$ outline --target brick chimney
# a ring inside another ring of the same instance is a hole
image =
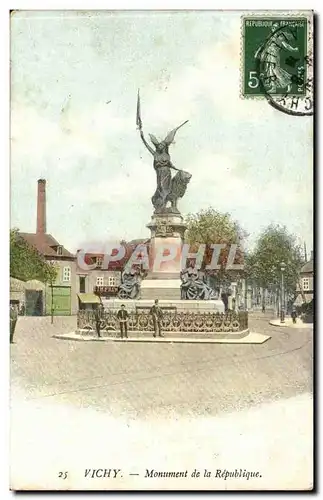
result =
[[[46,233],[46,180],[42,179],[39,179],[38,182],[37,208],[37,228],[36,230],[37,234],[40,233]]]

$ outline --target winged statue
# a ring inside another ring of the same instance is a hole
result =
[[[148,134],[153,147],[146,140],[143,134],[140,107],[140,96],[138,90],[137,111],[137,126],[140,132],[141,139],[146,147],[153,157],[153,166],[156,172],[157,180],[157,186],[155,192],[152,197],[152,203],[155,209],[155,213],[179,213],[177,206],[178,199],[183,197],[186,191],[187,186],[191,178],[191,174],[185,171],[177,169],[172,163],[169,152],[169,147],[173,142],[177,131],[188,122],[188,120],[172,130],[168,133],[164,140],[160,141],[152,134]],[[172,178],[172,169],[176,173]],[[166,206],[170,203],[170,207]]]

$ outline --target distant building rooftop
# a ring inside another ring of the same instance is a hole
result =
[[[138,239],[128,242],[121,242],[121,245],[125,245],[125,255],[119,260],[115,260],[109,261],[107,268],[104,260],[105,254],[98,252],[97,253],[91,252],[85,252],[85,255],[82,250],[79,250],[86,265],[92,265],[96,263],[97,259],[101,259],[103,263],[93,269],[104,271],[118,271],[122,272],[126,263],[138,245],[145,244],[149,245],[151,239]],[[85,271],[85,275],[89,270],[81,268],[79,264],[82,260],[77,259],[77,273],[79,274]],[[116,248],[112,255],[116,256],[118,252]]]
[[[312,259],[306,263],[301,269],[300,273],[313,273],[314,268],[313,264],[313,260]]]
[[[46,257],[61,257],[71,259],[69,260],[75,259],[75,256],[62,246],[52,235],[44,233],[27,233],[19,232],[19,235],[25,239],[29,244],[35,247],[38,251],[40,253]],[[58,247],[60,247],[60,251],[58,251]]]

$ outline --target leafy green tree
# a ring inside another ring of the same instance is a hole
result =
[[[33,246],[29,245],[23,237],[19,233],[18,229],[12,229],[10,232],[10,276],[25,281],[32,279],[36,279],[45,283],[49,283],[56,280],[57,270],[56,266],[47,262],[43,255],[40,254]]]
[[[199,244],[206,244],[205,255],[202,265],[203,270],[206,265],[211,263],[213,251],[211,245],[216,244],[225,244],[226,246],[221,250],[218,263],[220,266],[220,270],[208,270],[206,273],[222,281],[223,280],[237,279],[237,275],[243,275],[243,271],[238,272],[226,270],[226,266],[231,245],[234,244],[238,245],[234,263],[237,264],[243,264],[244,258],[242,247],[243,241],[246,238],[247,234],[242,228],[237,221],[234,221],[229,213],[221,213],[212,208],[202,210],[195,214],[188,214],[185,221],[188,227],[185,238],[186,242],[190,244],[191,253],[198,249]]]
[[[267,288],[279,288],[281,281],[281,263],[285,263],[284,279],[286,292],[290,298],[294,296],[299,278],[299,272],[304,262],[301,246],[297,244],[296,236],[288,232],[285,226],[275,225],[270,225],[261,234],[256,244],[254,251],[247,255],[246,260],[246,273],[249,279],[254,280],[260,287]]]

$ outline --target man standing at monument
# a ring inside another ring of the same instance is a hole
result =
[[[161,332],[161,323],[163,315],[162,310],[159,306],[158,303],[158,299],[155,299],[155,304],[151,307],[150,312],[151,316],[152,315],[154,327],[154,332],[153,336],[156,337],[157,335],[161,337],[163,337],[162,333]]]
[[[117,313],[117,317],[119,321],[120,328],[120,332],[121,338],[123,338],[123,334],[125,334],[125,338],[128,338],[128,321],[129,315],[125,308],[125,305],[123,304],[122,303],[121,307]]]
[[[13,304],[10,304],[10,343],[13,343],[14,334],[17,321],[18,317],[18,313],[17,308],[18,307]]]
[[[103,317],[103,311],[104,309],[102,304],[98,304],[95,309],[95,314],[94,312],[95,318],[95,323],[97,336],[100,338],[101,336],[101,321]]]

